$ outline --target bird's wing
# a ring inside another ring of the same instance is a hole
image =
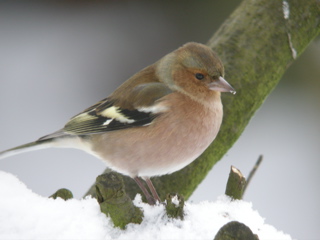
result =
[[[124,104],[125,108],[121,107],[117,99],[107,98],[101,101],[72,118],[65,126],[63,130],[65,133],[77,135],[83,135],[100,133],[134,127],[149,125],[165,109],[158,107],[159,99],[172,92],[168,87],[161,83],[147,83],[136,86],[131,92],[129,97],[127,97],[129,103]]]

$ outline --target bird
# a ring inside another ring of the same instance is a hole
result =
[[[170,174],[183,168],[198,158],[214,140],[219,132],[223,116],[223,109],[220,93],[225,92],[235,93],[234,89],[224,78],[224,67],[218,55],[209,47],[203,44],[194,42],[188,42],[135,74],[123,83],[109,96],[71,118],[62,129],[42,137],[35,141],[0,152],[0,159],[25,152],[52,147],[80,149],[101,159],[110,169],[133,178],[144,194],[149,204],[153,205],[161,201],[159,196],[150,178],[156,176]],[[149,190],[144,186],[142,179],[146,182]]]

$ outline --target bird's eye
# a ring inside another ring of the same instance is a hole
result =
[[[204,77],[204,75],[200,73],[196,73],[195,76],[198,80],[202,80]]]

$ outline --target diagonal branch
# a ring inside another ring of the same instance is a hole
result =
[[[201,182],[210,170],[232,146],[242,133],[251,118],[277,84],[288,67],[304,50],[308,45],[320,32],[320,2],[316,0],[288,0],[284,1],[274,0],[244,0],[240,5],[230,16],[208,42],[207,44],[218,53],[225,65],[226,78],[237,90],[236,96],[223,94],[224,112],[224,120],[218,137],[204,153],[195,161],[184,169],[170,175],[153,178],[153,182],[162,199],[170,192],[179,192],[187,199]],[[126,187],[128,194],[132,197],[139,191],[133,181],[125,176]]]

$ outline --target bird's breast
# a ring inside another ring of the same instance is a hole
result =
[[[110,167],[120,172],[130,176],[153,176],[167,174],[179,170],[189,164],[199,156],[210,144],[215,138],[219,130],[222,119],[222,107],[220,97],[211,101],[212,103],[204,105],[190,99],[183,95],[168,95],[168,98],[163,99],[159,104],[165,104],[167,111],[161,114],[148,126],[133,128],[94,135],[95,141],[97,143],[93,149]],[[97,149],[104,149],[98,151]]]

